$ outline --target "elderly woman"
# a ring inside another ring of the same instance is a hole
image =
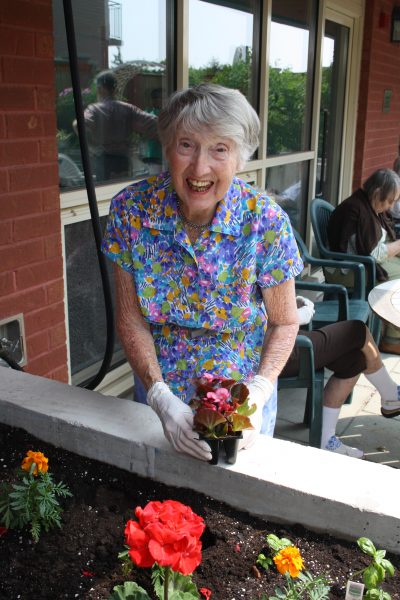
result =
[[[294,287],[294,278],[303,268],[287,216],[274,202],[235,176],[258,146],[259,120],[254,110],[240,92],[219,86],[202,84],[173,94],[159,116],[159,135],[169,166],[169,171],[127,187],[112,200],[102,251],[115,263],[117,331],[135,375],[144,385],[147,402],[159,416],[166,437],[175,449],[207,461],[211,456],[208,445],[192,430],[192,412],[186,403],[190,400],[193,379],[207,373],[248,382],[251,402],[258,407],[252,418],[256,431],[260,431],[263,409],[273,393],[274,384],[292,349],[298,328]],[[254,440],[253,432],[245,432],[242,445],[247,448]]]
[[[389,169],[379,169],[366,180],[362,188],[358,190],[336,207],[331,216],[328,225],[328,239],[331,250],[340,252],[374,256],[376,261],[377,277],[378,281],[383,281],[400,278],[400,240],[396,240],[391,218],[386,214],[400,197],[400,177],[393,171]],[[379,349],[385,352],[400,354],[400,329],[388,323]],[[353,282],[351,274],[336,271],[333,277],[329,279],[351,287]]]

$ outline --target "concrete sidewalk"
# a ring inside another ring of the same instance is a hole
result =
[[[353,399],[351,405],[344,405],[341,411],[337,429],[337,433],[345,444],[360,448],[365,452],[366,460],[390,466],[396,468],[400,468],[400,416],[390,420],[382,417],[380,411],[380,396],[364,376],[361,376],[353,394]],[[278,417],[275,432],[275,438],[308,444],[308,429],[302,424],[306,392],[305,390],[285,390],[279,391],[278,410]],[[400,356],[382,354],[384,364],[396,382],[400,384]]]

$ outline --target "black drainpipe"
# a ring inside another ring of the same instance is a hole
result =
[[[107,334],[105,351],[102,364],[97,374],[91,380],[80,385],[93,391],[103,379],[109,370],[113,354],[115,333],[114,332],[114,319],[112,303],[111,287],[106,266],[106,259],[100,249],[102,233],[93,178],[85,129],[82,98],[78,64],[75,32],[71,0],[63,0],[65,24],[68,47],[73,92],[82,163],[93,231],[96,244],[96,248],[102,283],[106,317],[106,330]]]

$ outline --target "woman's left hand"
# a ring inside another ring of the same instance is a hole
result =
[[[249,406],[256,405],[256,411],[251,415],[250,419],[254,429],[243,431],[243,437],[239,443],[239,449],[248,449],[254,444],[261,429],[263,417],[263,410],[265,403],[269,401],[274,391],[274,386],[268,379],[257,374],[247,385],[249,392]]]

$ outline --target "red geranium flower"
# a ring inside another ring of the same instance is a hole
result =
[[[191,574],[201,561],[201,544],[200,539],[205,527],[203,519],[197,515],[187,506],[171,499],[164,502],[155,501],[149,502],[144,509],[137,507],[135,511],[138,522],[129,519],[125,529],[126,542],[129,547],[129,554],[133,562],[139,566],[150,567],[156,562],[161,566],[168,567],[185,575]]]
[[[209,600],[212,594],[211,590],[208,589],[208,588],[202,587],[204,588],[200,588],[199,592],[204,596],[205,600]]]

